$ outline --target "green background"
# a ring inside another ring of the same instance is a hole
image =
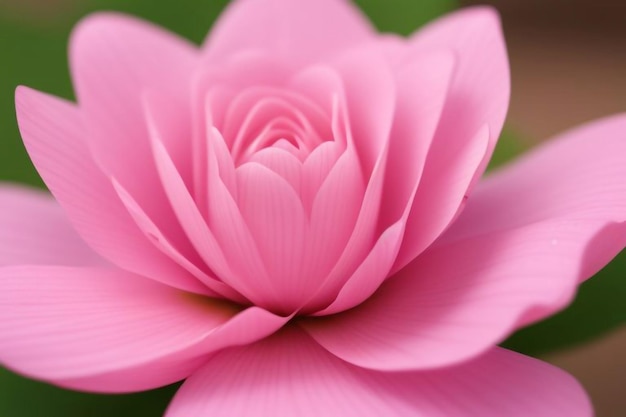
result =
[[[81,16],[97,10],[118,10],[145,18],[199,43],[227,2],[223,0],[188,0],[166,1],[144,0],[76,0],[72,7],[43,19],[31,17],[28,13],[9,12],[0,2],[0,180],[18,182],[44,187],[22,147],[15,119],[13,95],[16,86],[22,84],[67,98],[73,98],[67,65],[66,47],[70,30]],[[626,310],[620,304],[626,297],[626,285],[622,278],[626,269],[626,256],[622,255],[596,277],[583,285],[578,297],[571,307],[549,320],[522,330],[507,341],[503,345],[527,354],[538,355],[592,338],[626,321]],[[177,386],[139,394],[108,396],[71,392],[25,379],[0,368],[0,417],[70,417],[74,416],[105,417],[151,417],[161,416]],[[359,0],[358,3],[380,30],[405,34],[410,33],[427,21],[456,7],[455,0]],[[493,166],[510,159],[523,150],[524,146],[507,130],[498,146]]]

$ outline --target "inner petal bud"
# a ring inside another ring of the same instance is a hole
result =
[[[250,155],[259,150],[271,146],[280,141],[287,141],[296,149],[300,159],[304,160],[311,151],[325,141],[333,140],[330,124],[331,115],[326,114],[318,105],[301,95],[284,89],[264,87],[254,87],[245,90],[236,96],[230,103],[222,126],[217,126],[222,132],[237,166],[245,161]]]
[[[367,182],[352,140],[345,98],[342,90],[335,85],[321,97],[319,89],[313,94],[306,86],[306,77],[300,77],[297,82],[287,80],[284,85],[237,86],[217,83],[205,91],[206,157],[197,159],[199,165],[195,171],[207,173],[204,181],[208,186],[199,207],[207,207],[206,221],[224,252],[224,257],[233,272],[231,276],[221,278],[255,304],[278,313],[290,314],[303,308],[316,295],[343,254],[359,215]],[[228,204],[220,204],[214,200],[219,197],[227,199]],[[321,306],[334,301],[331,295]]]

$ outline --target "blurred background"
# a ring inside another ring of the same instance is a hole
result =
[[[509,49],[512,71],[512,99],[506,132],[497,153],[497,163],[557,133],[590,120],[626,110],[626,2],[609,0],[485,0],[500,11]],[[174,2],[158,2],[150,0],[0,0],[0,180],[43,186],[23,149],[16,126],[13,101],[14,86],[23,84],[67,98],[73,98],[66,60],[66,45],[71,28],[81,16],[96,10],[118,10],[143,17],[199,43],[228,0],[181,0]],[[550,361],[574,374],[590,392],[599,417],[620,417],[626,415],[626,267],[626,255],[622,254],[595,278],[583,285],[575,302],[566,311],[542,323],[523,330],[504,343],[506,347]],[[176,387],[126,396],[102,396],[67,392],[47,385],[27,380],[0,369],[0,417],[114,416],[153,417],[160,416]],[[447,11],[477,3],[469,0],[358,0],[358,4],[381,30],[409,34],[425,22]]]

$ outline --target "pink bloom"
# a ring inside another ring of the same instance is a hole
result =
[[[509,99],[508,63],[497,16],[490,8],[467,9],[441,19],[407,39],[377,34],[353,7],[341,0],[238,0],[229,7],[201,49],[145,23],[116,14],[100,14],[84,20],[72,35],[70,57],[78,105],[21,87],[16,94],[18,120],[26,147],[56,201],[42,193],[6,186],[0,189],[0,362],[15,371],[65,387],[104,392],[140,391],[187,378],[168,410],[167,417],[312,416],[591,416],[591,405],[576,380],[548,365],[495,346],[513,331],[561,309],[573,298],[577,285],[607,263],[626,244],[626,116],[612,117],[568,133],[479,182],[499,135]]]

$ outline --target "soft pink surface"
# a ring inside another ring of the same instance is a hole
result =
[[[19,87],[16,93],[16,106],[19,124],[25,145],[39,173],[82,237],[95,250],[118,266],[179,288],[201,292],[206,291],[191,275],[162,253],[145,236],[131,217],[118,197],[109,178],[96,164],[85,142],[88,135],[82,115],[77,107],[71,104],[24,87]]]
[[[322,345],[345,360],[362,366],[380,369],[413,369],[437,367],[466,359],[501,341],[516,328],[550,315],[570,303],[579,282],[593,275],[622,249],[626,241],[626,181],[616,180],[626,177],[626,164],[623,160],[626,130],[626,117],[619,115],[568,133],[486,178],[480,185],[457,221],[434,245],[393,277],[366,303],[337,317],[307,322],[305,326]]]
[[[32,190],[14,185],[1,185],[0,190],[0,266],[15,264],[46,265],[65,265],[72,266],[105,264],[103,260],[89,248],[71,226],[61,208],[49,193],[37,190]]]
[[[238,0],[231,4],[201,50],[144,22],[111,13],[85,18],[72,35],[70,59],[79,104],[75,105],[20,86],[16,95],[18,123],[32,160],[61,207],[39,194],[10,187],[0,189],[0,283],[0,363],[21,373],[71,388],[119,392],[147,389],[191,376],[170,408],[170,415],[419,415],[591,415],[585,395],[570,378],[548,366],[493,347],[515,329],[557,311],[571,300],[577,285],[609,261],[626,244],[626,165],[621,160],[626,151],[626,116],[617,116],[575,131],[479,182],[503,124],[509,95],[508,63],[497,15],[489,8],[466,9],[435,22],[408,39],[377,35],[347,1]],[[285,325],[283,332],[257,343]]]
[[[549,417],[556,416],[589,417],[593,415],[590,404],[580,386],[571,376],[545,363],[502,349],[494,348],[480,357],[462,365],[445,370],[422,372],[381,373],[352,366],[332,356],[299,331],[293,330],[277,334],[259,343],[218,353],[201,369],[185,382],[169,407],[166,417],[203,416],[225,417],[230,416],[254,417],[323,416],[340,417],[344,416],[445,417],[453,416],[510,417]]]
[[[2,361],[11,368],[29,375],[48,378],[59,384],[76,388],[110,392],[120,392],[158,387],[184,378],[201,363],[198,358],[226,346],[250,342],[268,335],[287,321],[255,307],[237,314],[237,310],[218,301],[205,300],[129,273],[113,269],[44,266],[16,266],[1,268],[0,273],[3,287],[0,302],[3,320],[0,324]],[[27,299],[19,296],[28,293]]]

